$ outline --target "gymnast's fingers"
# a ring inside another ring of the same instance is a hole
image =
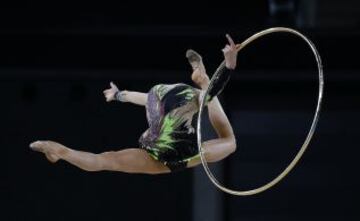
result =
[[[105,96],[106,100],[106,102],[109,102],[113,100],[113,96],[111,96],[108,92]]]
[[[225,54],[227,52],[230,51],[231,48],[230,45],[226,45],[222,50]]]
[[[113,88],[117,88],[117,86],[112,82],[110,82],[110,86]]]
[[[227,38],[230,45],[230,47],[234,48],[236,46],[233,40],[228,33],[227,35],[226,33],[226,38]]]

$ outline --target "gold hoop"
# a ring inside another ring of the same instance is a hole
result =
[[[197,139],[199,152],[202,164],[208,177],[216,187],[225,192],[233,195],[240,196],[252,195],[260,193],[272,187],[283,179],[295,166],[301,158],[308,146],[315,131],[319,118],[323,94],[324,86],[324,80],[322,64],[320,55],[312,41],[299,32],[295,30],[289,28],[281,27],[273,27],[275,28],[270,28],[257,33],[250,37],[240,44],[236,45],[237,50],[239,51],[244,48],[252,42],[257,39],[268,34],[279,32],[284,32],[293,34],[299,37],[305,41],[310,47],[316,59],[318,68],[319,82],[319,88],[317,105],[315,113],[310,129],[304,142],[298,153],[297,153],[295,157],[285,169],[276,177],[272,180],[266,184],[255,189],[247,190],[236,190],[230,189],[222,185],[214,176],[209,168],[204,155],[204,151],[202,147],[201,128],[201,119],[202,114],[205,104],[206,98],[209,92],[212,88],[215,80],[219,78],[222,69],[225,68],[225,61],[222,62],[216,71],[211,79],[209,86],[201,100],[197,123]]]

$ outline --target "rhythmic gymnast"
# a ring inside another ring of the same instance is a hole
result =
[[[145,106],[149,128],[142,135],[139,140],[140,148],[132,148],[95,154],[71,149],[59,143],[51,141],[37,141],[30,144],[32,150],[44,153],[48,160],[53,163],[59,160],[64,160],[86,171],[116,171],[130,173],[158,174],[178,171],[197,166],[201,163],[198,150],[196,132],[191,125],[193,117],[199,110],[200,101],[208,86],[210,81],[203,63],[202,58],[198,53],[192,50],[187,50],[186,56],[193,70],[191,77],[194,82],[200,89],[182,83],[169,85],[165,84],[156,85],[147,93],[143,93],[124,90],[120,91],[112,81],[109,89],[103,90],[107,102],[113,101],[128,102]],[[215,162],[224,159],[236,150],[236,142],[232,127],[217,97],[221,92],[228,81],[232,72],[236,68],[237,54],[236,45],[230,36],[226,35],[228,43],[222,50],[225,58],[225,68],[206,98],[208,109],[209,119],[219,138],[203,142],[204,156],[208,162]]]

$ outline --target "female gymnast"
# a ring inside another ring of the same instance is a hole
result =
[[[111,82],[109,89],[103,91],[107,102],[113,101],[128,102],[145,106],[149,128],[142,135],[139,140],[140,148],[132,148],[95,154],[71,149],[61,144],[51,141],[37,141],[30,144],[32,150],[44,153],[48,160],[54,163],[60,160],[64,160],[86,171],[117,171],[129,173],[158,174],[178,171],[201,164],[197,144],[197,137],[194,129],[191,125],[193,116],[198,112],[201,99],[210,82],[200,55],[192,50],[187,50],[186,56],[193,70],[191,77],[194,82],[200,89],[182,83],[169,85],[163,84],[156,85],[147,93],[143,93],[123,90],[119,91],[116,85]],[[224,68],[221,76],[215,83],[213,89],[206,99],[210,121],[219,138],[203,142],[204,156],[208,162],[216,162],[225,158],[236,150],[236,143],[234,134],[229,121],[222,108],[221,104],[216,96],[221,93],[236,66],[237,52],[235,44],[229,35],[226,35],[228,43],[222,50],[224,55],[226,68]]]

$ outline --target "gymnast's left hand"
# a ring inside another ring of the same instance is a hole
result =
[[[236,48],[236,45],[233,40],[228,33],[227,35],[226,33],[226,37],[228,41],[228,43],[222,50],[224,54],[225,62],[225,66],[229,69],[235,69],[237,61],[237,54],[238,52]]]
[[[110,88],[103,91],[105,97],[107,102],[110,102],[116,99],[115,96],[116,94],[119,90],[117,86],[112,82],[110,82]]]

